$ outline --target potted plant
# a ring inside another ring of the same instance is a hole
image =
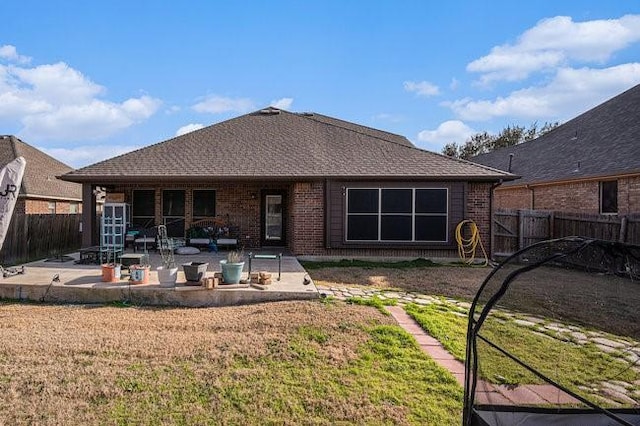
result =
[[[159,237],[158,247],[162,258],[163,266],[159,266],[157,269],[158,279],[161,287],[175,287],[177,278],[178,269],[175,264],[173,253],[173,248],[170,243],[166,231],[166,227],[163,225],[158,225]]]
[[[238,284],[240,280],[244,266],[243,253],[235,251],[230,251],[227,256],[227,258],[220,261],[221,269],[222,269],[223,279],[225,284]]]
[[[102,275],[102,282],[118,282],[121,278],[121,264],[117,263],[117,250],[114,244],[113,246],[113,251],[106,251],[107,262],[101,265]],[[113,256],[113,262],[111,262],[111,256]]]
[[[186,280],[190,282],[195,282],[199,283],[201,279],[205,276],[208,267],[208,263],[198,262],[189,262],[182,265],[184,272]]]

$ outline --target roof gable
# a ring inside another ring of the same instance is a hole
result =
[[[508,184],[518,185],[590,178],[633,173],[640,173],[640,84],[626,91],[563,124],[546,134],[534,140],[473,157],[472,161],[502,170],[509,170],[510,153],[512,155],[510,172],[523,177]]]
[[[491,180],[509,179],[511,175],[483,166],[451,158],[416,148],[404,137],[317,114],[289,112],[270,107],[179,136],[66,174],[63,179],[80,182],[87,181],[125,181],[163,178],[178,179],[213,178],[222,179],[280,179],[337,177],[370,178],[467,178]]]
[[[58,198],[80,200],[82,196],[81,185],[60,180],[56,176],[70,172],[72,168],[13,136],[9,135],[0,136],[0,162],[1,168],[21,155],[26,161],[26,166],[20,193],[24,195],[48,198]]]

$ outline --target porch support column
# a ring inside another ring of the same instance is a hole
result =
[[[82,185],[82,201],[83,205],[82,212],[82,248],[98,245],[98,240],[95,231],[97,229],[96,208],[96,197],[94,193],[94,184],[84,183]]]

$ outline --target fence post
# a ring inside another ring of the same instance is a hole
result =
[[[621,221],[620,227],[619,242],[623,243],[626,242],[627,236],[627,224],[628,220],[627,216],[622,216]]]
[[[524,247],[524,225],[525,227],[524,218],[524,211],[520,209],[518,212],[518,250],[522,250]]]
[[[549,230],[548,239],[552,239],[554,238],[555,224],[555,213],[554,211],[550,211],[549,214]]]

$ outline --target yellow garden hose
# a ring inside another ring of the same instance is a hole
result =
[[[487,266],[489,262],[487,254],[480,237],[479,228],[475,222],[471,220],[462,220],[457,226],[455,232],[456,241],[458,245],[458,251],[460,259],[465,263],[471,265],[475,265],[476,252],[479,245],[484,257],[484,262],[480,266]],[[468,228],[470,235],[468,239],[463,234],[463,230],[465,226]]]

